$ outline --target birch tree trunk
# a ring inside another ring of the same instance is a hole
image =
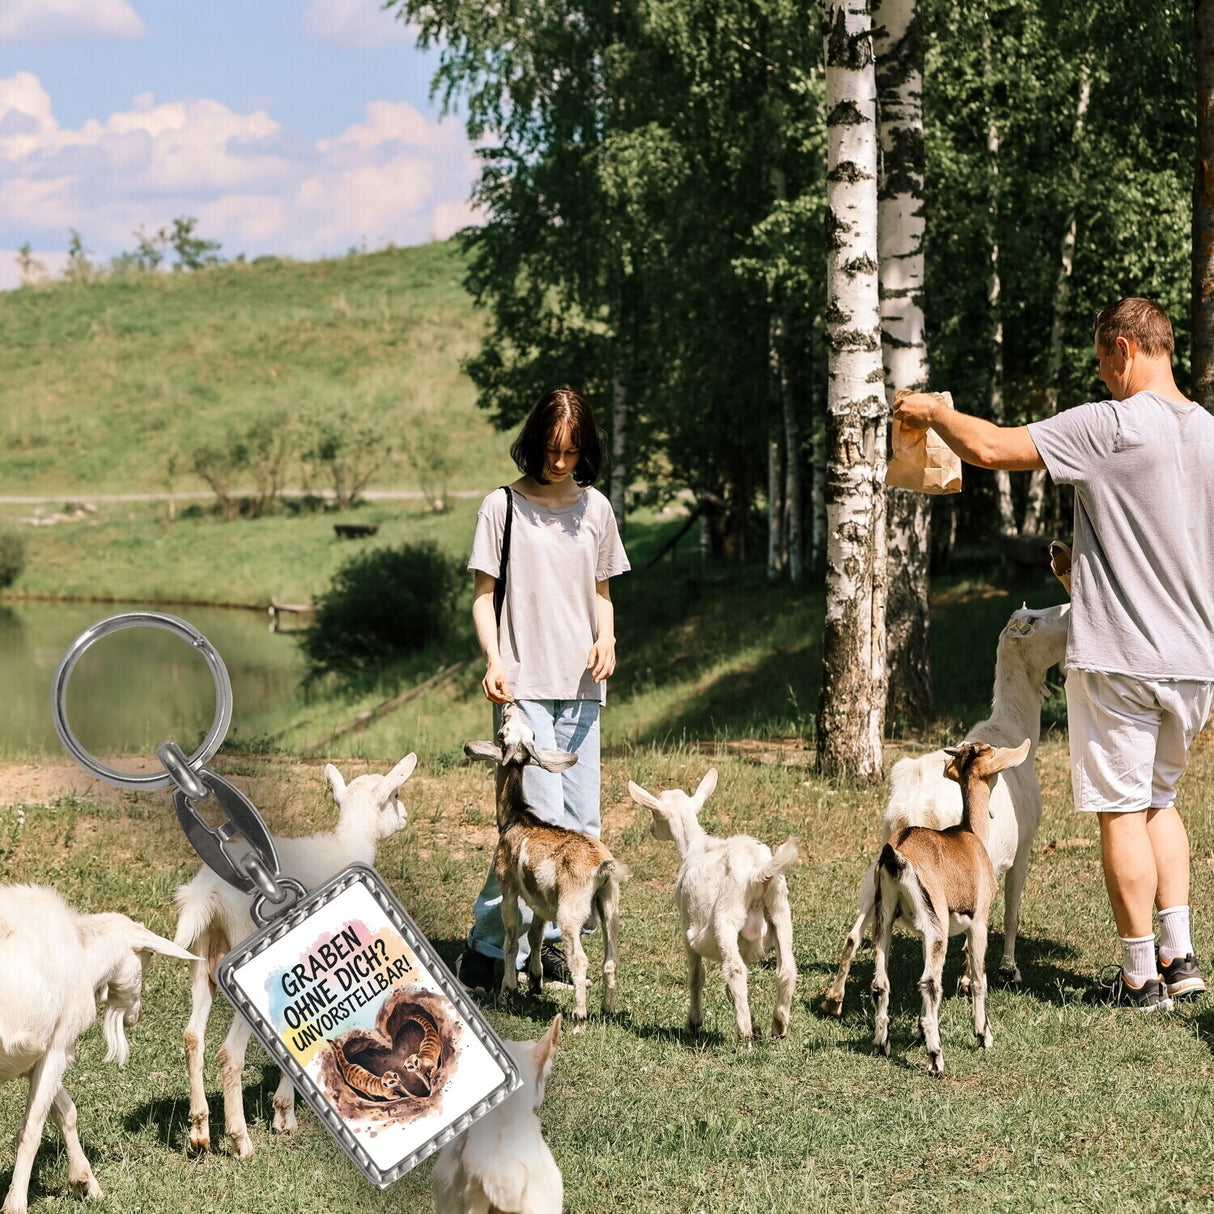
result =
[[[1047,361],[1045,398],[1042,417],[1052,417],[1057,411],[1063,350],[1063,336],[1067,314],[1077,235],[1077,207],[1081,185],[1081,159],[1083,131],[1091,94],[1090,69],[1086,61],[1081,65],[1079,93],[1073,132],[1070,181],[1071,189],[1061,248],[1059,270],[1056,284],[1050,342]],[[1031,472],[1021,531],[1025,534],[1037,534],[1040,529],[1046,482],[1046,471],[1039,469]]]
[[[874,0],[873,22],[881,159],[879,183],[879,270],[882,346],[887,401],[891,408],[896,390],[927,388],[929,373],[922,302],[924,279],[924,138],[922,108],[923,49],[915,0]],[[928,719],[933,708],[929,650],[929,577],[931,498],[901,489],[886,490],[887,536],[887,714],[920,724]]]
[[[990,268],[988,283],[988,312],[990,327],[991,382],[989,404],[990,417],[995,424],[1002,425],[1005,421],[1003,339],[998,233],[999,217],[999,154],[1000,138],[992,101],[988,103],[988,222],[987,233]],[[996,487],[996,500],[1000,530],[1003,535],[1015,535],[1017,531],[1012,496],[1010,474],[1005,470],[996,470],[994,474]],[[993,79],[989,33],[983,33],[983,48],[987,79]]]
[[[869,780],[881,777],[885,682],[885,496],[883,487],[888,410],[882,389],[881,330],[878,284],[876,84],[868,0],[824,0],[827,134],[827,329],[828,333],[826,602],[822,687],[817,720],[817,760],[822,773]]]
[[[1214,0],[1195,0],[1197,123],[1197,144],[1192,223],[1192,389],[1195,399],[1209,410],[1214,410]]]

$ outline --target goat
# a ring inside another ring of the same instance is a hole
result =
[[[563,1206],[563,1178],[549,1147],[543,1139],[538,1113],[552,1065],[554,1050],[560,1035],[561,1017],[558,1013],[545,1035],[536,1042],[505,1041],[506,1048],[519,1066],[523,1087],[440,1150],[435,1162],[433,1181],[436,1214],[559,1214]]]
[[[985,1008],[985,955],[989,909],[998,883],[986,846],[991,816],[991,789],[997,772],[1022,764],[1032,748],[1028,738],[1018,748],[996,748],[981,742],[969,742],[944,752],[950,757],[944,774],[959,784],[963,805],[961,823],[942,830],[913,826],[902,830],[884,846],[878,860],[873,932],[875,1024],[874,1045],[878,1053],[889,1056],[889,985],[887,961],[894,923],[900,918],[923,939],[924,968],[920,983],[922,1002],[920,1030],[929,1058],[929,1074],[942,1077],[944,1065],[938,1022],[944,962],[949,934],[966,933],[974,1034],[982,1049],[992,1047],[993,1036]]]
[[[73,909],[56,890],[45,886],[13,885],[0,888],[0,1083],[27,1075],[29,1088],[25,1117],[19,1134],[12,1180],[2,1208],[4,1214],[25,1214],[29,1181],[48,1111],[55,1118],[67,1151],[70,1182],[80,1195],[96,1198],[103,1194],[81,1146],[77,1130],[77,1110],[62,1081],[67,1068],[74,1060],[77,1038],[95,1021],[98,1003],[104,1008],[103,1030],[107,1045],[106,1059],[124,1066],[130,1053],[124,1030],[140,1019],[143,964],[152,952],[193,961],[193,954],[119,913],[86,914]]]
[[[569,769],[578,759],[574,754],[536,746],[534,735],[514,703],[506,703],[495,741],[469,741],[464,748],[468,758],[495,764],[495,803],[499,838],[493,862],[502,894],[500,913],[504,930],[502,994],[509,995],[517,989],[516,961],[519,936],[518,898],[522,898],[535,913],[528,934],[530,946],[529,975],[532,990],[542,989],[541,945],[545,922],[553,919],[559,926],[571,970],[575,994],[574,1018],[579,1021],[587,1017],[588,960],[581,941],[581,928],[594,914],[603,928],[604,942],[602,1013],[610,1016],[614,1011],[618,969],[619,884],[630,874],[601,841],[588,834],[544,822],[528,806],[522,788],[522,769],[530,762],[554,774]]]
[[[1040,708],[1049,691],[1045,680],[1049,668],[1064,661],[1070,606],[1064,604],[1040,610],[1023,607],[1012,613],[998,640],[991,716],[970,728],[962,742],[983,741],[996,746],[1010,746],[1026,736],[1030,742],[1029,761],[1011,770],[996,782],[991,797],[991,822],[987,846],[997,878],[1005,879],[1004,948],[998,974],[1004,984],[1019,984],[1022,976],[1014,958],[1020,906],[1033,841],[1039,825],[1042,808],[1041,789],[1032,763],[1040,736]],[[892,769],[890,793],[884,817],[884,837],[887,842],[899,830],[915,825],[941,829],[959,822],[962,808],[958,787],[943,776],[947,753],[938,749],[926,755],[901,759]],[[872,916],[876,874],[875,865],[865,876],[860,893],[858,914],[842,948],[836,978],[823,997],[823,1010],[830,1015],[841,1016],[848,970]]]
[[[651,810],[653,837],[675,842],[680,862],[675,892],[689,969],[690,1006],[687,1031],[698,1034],[702,1021],[702,996],[705,979],[705,959],[720,962],[736,1017],[738,1045],[749,1049],[753,1033],[748,997],[747,969],[765,953],[772,935],[776,943],[778,994],[771,1030],[773,1038],[786,1036],[797,977],[792,948],[792,921],[784,871],[798,859],[798,845],[793,837],[781,844],[774,856],[768,847],[747,834],[722,839],[708,835],[697,819],[700,810],[717,785],[718,772],[711,767],[691,797],[681,789],[667,790],[656,797],[630,780],[627,786],[633,800]]]
[[[214,972],[219,959],[233,946],[257,930],[250,915],[252,896],[236,890],[205,865],[189,883],[177,888],[175,902],[179,917],[175,940],[202,956],[191,967],[191,1012],[185,1033],[190,1089],[190,1147],[201,1152],[210,1149],[209,1113],[204,1078],[205,1035],[215,989]],[[335,830],[302,838],[273,838],[283,874],[297,879],[310,891],[348,865],[357,862],[373,865],[378,843],[406,825],[407,812],[395,795],[416,767],[416,755],[408,754],[385,776],[364,774],[347,784],[335,766],[325,765],[325,775],[340,812]],[[218,1054],[225,1109],[225,1127],[234,1155],[249,1158],[254,1150],[244,1115],[241,1080],[251,1028],[243,1016],[235,1016]],[[293,1083],[283,1074],[273,1099],[275,1131],[292,1132],[296,1127]]]

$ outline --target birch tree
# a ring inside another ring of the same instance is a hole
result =
[[[924,139],[922,105],[923,51],[916,0],[875,0],[873,14],[881,162],[878,190],[879,277],[883,356],[887,402],[892,406],[896,390],[927,388],[929,375],[922,299],[924,276]],[[932,695],[928,641],[929,633],[928,568],[930,549],[930,497],[892,488],[887,491],[887,710],[899,717],[921,723],[931,715]]]
[[[823,638],[823,674],[817,724],[817,759],[823,773],[869,779],[881,776],[885,689],[885,451],[888,410],[882,389],[881,328],[878,284],[876,83],[869,0],[824,0],[827,134],[827,332],[828,353],[826,614]]]

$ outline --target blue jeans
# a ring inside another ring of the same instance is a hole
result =
[[[523,791],[532,810],[544,821],[599,837],[601,833],[600,802],[600,751],[599,702],[591,700],[519,700],[517,706],[535,734],[536,745],[578,754],[578,762],[562,773],[550,773],[532,763],[523,768]],[[500,917],[501,891],[492,866],[476,900],[468,944],[474,951],[499,960],[503,955],[504,932]],[[526,934],[533,917],[531,909],[520,899],[518,969],[524,968],[531,949]],[[555,924],[548,923],[544,939],[560,941],[560,933]],[[496,728],[501,713],[495,709],[494,722]]]

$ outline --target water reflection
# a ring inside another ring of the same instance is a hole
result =
[[[158,743],[172,737],[189,753],[195,749],[210,726],[214,711],[214,683],[203,658],[191,646],[161,629],[143,628],[120,631],[102,639],[79,660],[69,685],[68,712],[73,730],[85,748],[99,755],[123,753],[152,756]],[[0,607],[0,755],[64,753],[51,721],[50,690],[54,671],[65,648],[79,633],[102,618],[124,610],[149,609],[138,604],[19,603]],[[227,667],[233,685],[234,703],[231,737],[256,738],[285,727],[305,668],[291,636],[270,634],[261,613],[213,608],[155,608],[187,620],[213,643]]]

